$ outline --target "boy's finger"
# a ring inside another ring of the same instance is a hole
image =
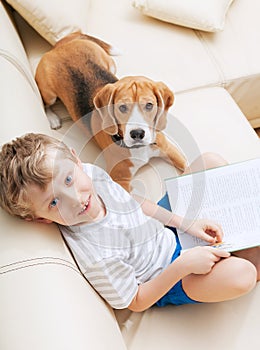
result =
[[[224,250],[221,250],[217,248],[211,248],[214,255],[215,255],[221,258],[226,258],[230,256],[230,253]]]
[[[216,243],[216,240],[215,235],[213,235],[202,230],[201,230],[200,234],[200,238],[209,243],[212,244]]]
[[[206,232],[209,234],[214,237],[215,237],[217,242],[221,242],[223,237],[223,231],[221,226],[217,224],[210,224],[212,225],[208,226],[207,225]]]

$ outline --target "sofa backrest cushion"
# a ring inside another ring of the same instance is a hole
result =
[[[144,14],[171,23],[205,31],[214,32],[222,30],[224,27],[226,13],[233,0],[213,0],[209,1],[201,0],[184,1],[176,0],[132,0],[133,6],[140,10]]]
[[[70,33],[77,31],[86,32],[87,28],[88,8],[89,8],[90,0],[33,0],[35,1],[27,0],[6,0],[41,36],[42,36],[53,45],[62,38]]]

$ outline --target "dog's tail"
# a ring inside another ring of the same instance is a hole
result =
[[[94,42],[104,49],[110,56],[115,56],[122,55],[122,51],[116,47],[109,44],[99,39],[88,35],[84,35],[85,38]]]
[[[123,55],[123,52],[118,48],[114,46],[110,46],[109,53],[110,56],[119,56]]]
[[[107,43],[102,40],[92,36],[86,34],[81,34],[79,38],[89,40],[94,42],[104,49],[109,55],[113,56],[117,56],[122,54],[122,52],[117,48]]]

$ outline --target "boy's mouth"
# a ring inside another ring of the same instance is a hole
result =
[[[80,212],[79,211],[79,215],[81,215],[85,213],[85,211],[86,213],[88,209],[90,204],[90,196],[83,206]]]

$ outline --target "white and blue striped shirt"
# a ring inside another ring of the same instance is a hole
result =
[[[112,180],[104,170],[91,164],[83,164],[84,170],[92,179],[95,190],[102,200],[106,209],[106,216],[98,221],[93,223],[70,227],[60,226],[61,231],[77,261],[83,274],[95,289],[112,307],[119,309],[128,307],[137,292],[139,285],[157,276],[169,265],[176,246],[175,236],[171,230],[166,228],[158,221],[144,214],[139,203],[134,200],[132,196],[119,185]]]

